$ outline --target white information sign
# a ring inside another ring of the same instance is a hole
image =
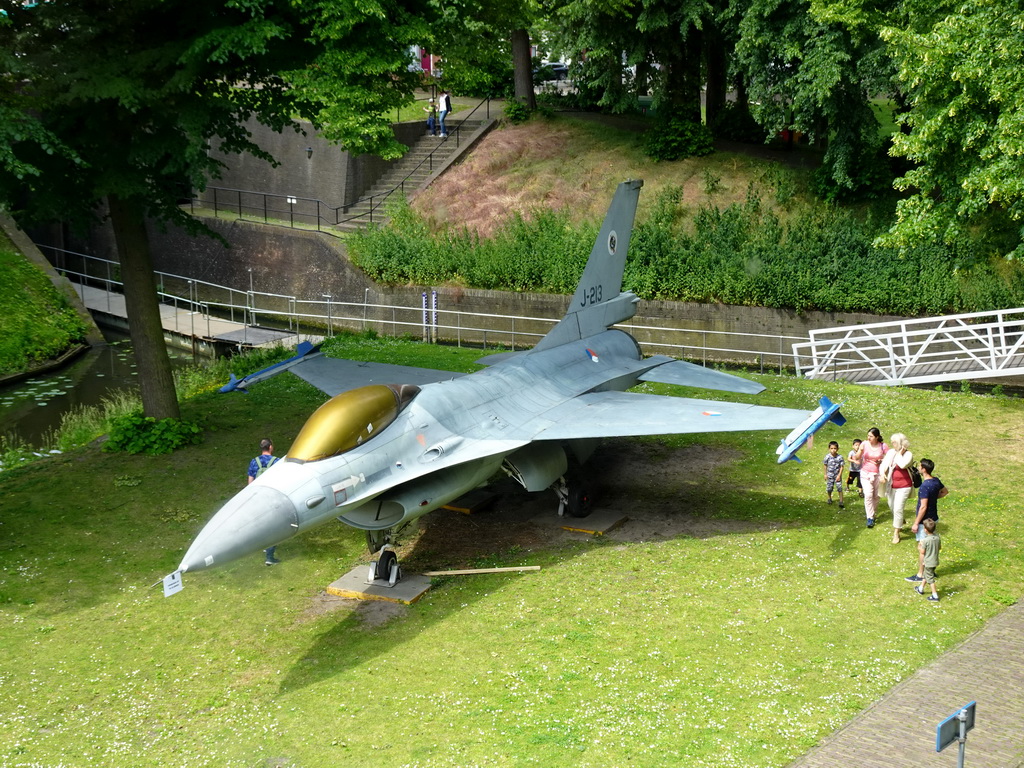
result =
[[[179,570],[167,575],[163,580],[164,597],[168,597],[182,590],[183,586],[182,577],[182,572]]]

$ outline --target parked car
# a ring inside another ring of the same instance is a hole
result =
[[[544,62],[534,70],[534,77],[536,81],[541,82],[565,80],[568,76],[568,65],[563,62]]]

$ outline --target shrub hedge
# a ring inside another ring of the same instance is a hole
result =
[[[1024,306],[1024,269],[1019,262],[984,253],[978,244],[967,240],[950,245],[923,243],[903,254],[872,244],[887,225],[862,220],[846,210],[826,205],[811,206],[784,223],[752,193],[744,203],[723,208],[703,207],[688,221],[683,221],[678,188],[662,191],[651,215],[635,227],[623,284],[642,298],[763,306],[802,310],[865,312],[910,316],[965,312]],[[485,240],[463,229],[447,228],[437,235],[403,203],[394,208],[391,226],[362,232],[349,243],[353,262],[383,283],[456,284],[479,288],[571,294],[576,285],[599,227],[597,223],[572,224],[566,214],[544,209],[529,219],[513,218],[493,239]]]

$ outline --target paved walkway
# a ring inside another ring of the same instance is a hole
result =
[[[957,648],[945,654],[898,685],[883,698],[794,763],[789,768],[944,768],[958,765],[958,747],[955,742],[938,755],[935,750],[937,725],[964,705],[977,700],[975,728],[967,735],[964,765],[968,768],[1022,768],[1024,764],[1024,601],[1006,610]]]
[[[183,301],[181,306],[160,304],[161,319],[164,330],[183,336],[206,340],[216,340],[246,347],[269,346],[279,344],[294,347],[301,340],[293,333],[258,327],[216,317],[204,312],[193,312],[188,309],[188,302]],[[127,319],[124,295],[88,286],[73,284],[86,307],[91,311],[105,313],[115,317]],[[316,342],[321,338],[306,336],[302,338]]]

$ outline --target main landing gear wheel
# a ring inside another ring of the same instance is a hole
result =
[[[570,516],[578,518],[586,517],[590,514],[592,505],[592,498],[586,485],[581,479],[574,482],[571,479],[568,484],[567,494],[566,509]]]
[[[560,478],[554,489],[559,499],[559,517],[567,513],[570,517],[582,518],[590,514],[592,506],[592,498],[588,482],[584,481],[578,473],[572,473]]]

